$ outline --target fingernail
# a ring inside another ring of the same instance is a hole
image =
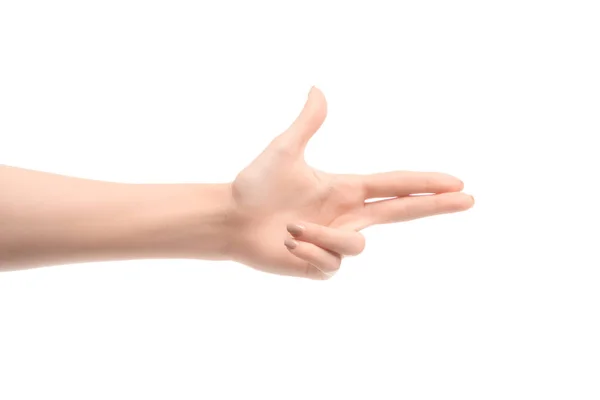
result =
[[[296,237],[301,235],[305,229],[305,227],[301,225],[297,224],[288,224],[287,227],[287,231],[292,235]]]
[[[471,195],[470,194],[471,199],[472,197],[473,205],[475,204],[475,200],[473,196]]]
[[[289,249],[293,249],[297,247],[297,243],[295,240],[287,238],[284,242],[285,246]]]

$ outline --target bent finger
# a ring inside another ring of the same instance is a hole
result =
[[[329,250],[342,255],[358,255],[364,250],[365,244],[365,239],[363,235],[357,232],[350,230],[337,229],[317,224],[299,221],[300,222],[291,223],[287,225],[288,232],[297,239],[304,242],[309,242],[324,249]]]
[[[313,279],[328,279],[334,275],[340,267],[341,263],[341,257],[340,255],[321,248],[313,244],[288,238],[284,243],[287,248],[292,254],[306,262],[306,277]]]

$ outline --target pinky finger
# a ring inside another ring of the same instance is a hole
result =
[[[306,262],[306,277],[313,279],[329,279],[339,270],[341,263],[341,256],[338,254],[321,248],[313,244],[305,242],[297,241],[291,238],[287,238],[284,243],[287,248],[292,254]]]

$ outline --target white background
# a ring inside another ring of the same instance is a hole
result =
[[[0,275],[0,399],[343,399],[600,399],[600,276],[598,146],[593,145],[600,132],[600,14],[595,1],[397,1],[383,2],[281,1],[277,2],[121,1],[1,1],[0,6],[0,163],[83,177],[126,182],[227,182],[296,117],[312,84],[319,86],[329,99],[329,118],[308,149],[307,161],[323,171],[365,173],[399,169],[443,171],[460,177],[477,200],[470,212],[366,230],[367,248],[360,257],[345,260],[342,271],[331,281],[317,282],[266,275],[237,264],[196,261],[145,261],[62,266]]]

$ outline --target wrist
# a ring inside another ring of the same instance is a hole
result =
[[[232,253],[237,241],[238,221],[235,204],[231,192],[231,184],[183,184],[181,185],[150,185],[139,189],[147,192],[143,197],[147,199],[137,208],[135,220],[136,232],[132,234],[132,242],[143,253],[141,257],[210,259],[215,260],[227,260],[232,258]]]

